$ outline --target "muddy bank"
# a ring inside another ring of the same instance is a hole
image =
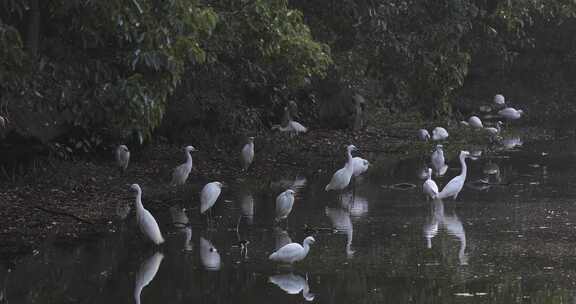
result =
[[[0,188],[0,217],[0,257],[7,258],[32,252],[46,243],[69,244],[114,232],[126,207],[132,205],[133,197],[127,188],[129,184],[138,183],[143,187],[145,207],[154,211],[163,210],[176,203],[196,207],[200,188],[206,182],[218,180],[233,184],[241,179],[255,181],[265,188],[275,179],[293,174],[300,174],[308,176],[325,175],[342,165],[345,159],[343,153],[345,144],[353,143],[360,149],[359,154],[370,159],[371,155],[378,155],[390,161],[385,164],[374,163],[374,166],[386,166],[395,160],[424,153],[432,147],[432,143],[416,143],[414,137],[415,126],[411,123],[390,125],[385,128],[371,128],[359,133],[329,130],[313,130],[302,136],[291,138],[280,133],[256,133],[256,158],[248,173],[241,172],[238,158],[242,140],[224,137],[214,139],[198,133],[189,143],[200,151],[192,153],[195,167],[186,186],[177,189],[169,186],[172,169],[185,160],[182,146],[155,143],[138,151],[132,148],[132,158],[128,171],[123,175],[118,172],[111,157],[88,160],[40,162],[33,172],[16,181],[4,182]],[[453,129],[449,146],[455,150],[474,142],[478,145],[488,143],[485,137],[472,134],[475,140],[470,140],[469,131]],[[130,215],[127,220],[133,220]]]

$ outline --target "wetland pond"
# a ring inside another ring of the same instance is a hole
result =
[[[467,159],[469,170],[467,184],[457,200],[427,201],[421,192],[423,160],[406,159],[391,167],[357,180],[355,188],[340,196],[322,191],[330,173],[313,177],[289,176],[279,181],[229,181],[214,211],[216,225],[207,230],[195,206],[176,206],[163,213],[154,212],[167,241],[159,250],[146,245],[136,227],[134,216],[130,215],[117,231],[97,241],[67,247],[46,245],[31,255],[20,259],[8,269],[0,265],[0,303],[301,303],[306,302],[329,303],[572,303],[576,301],[576,174],[576,145],[562,142],[542,141],[525,143],[512,139],[501,151],[482,154],[478,159]],[[307,259],[291,267],[273,265],[266,257],[277,247],[290,241],[300,242],[312,232],[316,240]],[[297,193],[295,205],[287,223],[273,224],[274,197],[286,187],[293,187]],[[441,187],[461,170],[458,160],[452,156],[446,176],[435,179]],[[146,205],[146,188],[142,199]]]

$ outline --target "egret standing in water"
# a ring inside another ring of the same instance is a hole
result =
[[[200,196],[201,205],[200,208],[200,213],[203,214],[208,210],[212,208],[220,195],[223,183],[215,181],[217,182],[212,182],[205,185],[202,190]]]
[[[418,132],[418,139],[422,141],[428,141],[430,140],[430,136],[429,132],[425,129],[419,129]]]
[[[479,117],[475,116],[471,116],[468,120],[468,123],[471,127],[479,129],[483,128],[483,125]]]
[[[423,187],[423,191],[426,196],[430,198],[435,199],[438,194],[438,187],[436,183],[431,179],[432,175],[432,169],[428,167],[428,177],[426,181],[424,182]]]
[[[248,142],[242,149],[240,159],[241,159],[242,169],[246,172],[253,161],[255,152],[254,151],[254,137],[248,137]]]
[[[433,130],[432,135],[432,139],[435,141],[444,140],[448,138],[449,136],[449,135],[446,129],[442,127],[437,127]]]
[[[315,239],[311,236],[304,238],[303,245],[296,243],[291,243],[284,246],[279,249],[273,253],[269,256],[269,260],[276,262],[291,264],[302,260],[306,257],[310,249],[310,245],[315,243]]]
[[[467,166],[465,160],[470,154],[468,151],[461,151],[459,157],[460,162],[462,167],[461,174],[455,177],[451,180],[449,182],[442,190],[437,197],[441,199],[452,197],[454,199],[456,199],[459,193],[462,189],[466,179],[467,171]]]
[[[175,168],[173,172],[171,185],[175,186],[184,185],[192,169],[193,165],[192,159],[191,152],[198,151],[192,146],[187,146],[185,149],[186,158],[186,162]]]
[[[344,167],[340,169],[334,173],[330,182],[325,188],[325,191],[334,190],[342,190],[346,188],[349,184],[352,176],[354,172],[354,165],[353,158],[351,152],[358,149],[353,145],[349,145],[346,150],[347,152],[347,161]]]
[[[116,161],[119,168],[122,173],[125,172],[128,166],[130,158],[130,151],[129,151],[127,146],[125,145],[119,145],[115,151]]]
[[[277,195],[276,202],[276,214],[275,221],[278,222],[287,219],[288,215],[291,213],[295,199],[295,190],[289,189]]]
[[[444,175],[440,173],[442,173],[442,169],[446,166],[445,161],[443,146],[438,144],[439,145],[436,145],[435,149],[431,156],[431,163],[433,168],[437,175]]]
[[[149,211],[143,207],[143,204],[141,199],[142,195],[142,190],[138,184],[131,185],[131,190],[136,191],[136,197],[135,201],[136,209],[136,216],[137,222],[142,233],[150,240],[157,245],[163,244],[164,240],[160,231],[159,226],[155,219]]]

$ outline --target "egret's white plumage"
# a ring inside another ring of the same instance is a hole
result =
[[[138,184],[134,184],[130,186],[132,190],[136,191],[136,197],[135,201],[136,209],[136,219],[139,227],[142,233],[150,240],[155,244],[158,245],[162,244],[164,241],[158,224],[155,219],[149,211],[143,207],[143,204],[141,199],[142,195],[142,190]]]
[[[425,129],[419,129],[418,132],[418,139],[423,141],[427,141],[430,140],[430,136],[429,132]]]
[[[456,199],[459,193],[462,189],[466,179],[467,170],[467,166],[465,160],[470,154],[468,151],[461,151],[459,156],[460,162],[462,167],[461,174],[455,177],[451,180],[449,182],[442,190],[437,196],[440,200],[441,199],[452,197],[454,199]]]
[[[351,257],[355,254],[351,247],[353,239],[353,226],[351,220],[351,212],[346,208],[331,208],[325,207],[325,213],[331,221],[333,227],[338,233],[342,233],[346,235],[346,241],[345,252],[347,257]]]
[[[353,176],[356,177],[360,176],[368,170],[370,163],[365,159],[358,157],[353,157],[352,161],[353,163]]]
[[[173,172],[171,184],[175,186],[185,184],[188,177],[192,169],[193,165],[192,159],[191,152],[198,151],[192,146],[187,146],[185,149],[186,158],[186,162],[175,168]]]
[[[428,177],[426,181],[424,182],[423,187],[423,191],[426,196],[435,199],[438,194],[438,187],[436,183],[431,178],[432,174],[432,170],[430,167],[428,170]]]
[[[446,166],[445,161],[444,153],[442,145],[436,145],[435,149],[432,154],[431,157],[431,163],[433,168],[438,175],[442,175],[444,174],[440,174],[442,169]]]
[[[147,286],[153,280],[157,273],[159,269],[161,263],[164,257],[162,253],[156,251],[156,253],[143,262],[140,267],[136,275],[135,281],[134,296],[136,304],[140,304],[141,300],[140,299],[143,288]]]
[[[498,94],[494,96],[494,103],[499,106],[504,106],[505,104],[505,97],[503,96],[504,95]]]
[[[435,141],[444,140],[448,138],[449,136],[449,135],[446,129],[442,127],[436,127],[432,132],[432,139]]]
[[[115,153],[116,161],[118,166],[122,172],[126,171],[127,168],[129,163],[130,157],[130,151],[129,151],[127,146],[125,145],[119,145],[116,150]]]
[[[200,236],[200,256],[201,262],[205,269],[213,271],[218,271],[221,267],[221,258],[219,253],[217,249],[213,246],[211,242]]]
[[[288,294],[298,294],[302,291],[303,298],[307,301],[313,301],[315,296],[314,294],[310,293],[309,286],[307,281],[308,280],[301,276],[291,273],[287,274],[282,274],[274,275],[269,277],[269,281],[277,286]]]
[[[205,185],[202,190],[200,195],[200,199],[201,203],[200,210],[201,214],[205,213],[209,209],[214,205],[221,193],[222,186],[222,182],[212,182]]]
[[[272,130],[278,130],[281,132],[288,132],[291,136],[295,136],[299,134],[300,133],[305,133],[309,130],[301,124],[295,121],[291,120],[289,120],[286,124],[285,126],[280,125],[276,125],[272,126]]]
[[[519,109],[520,110],[515,110],[517,109],[510,107],[508,107],[498,111],[498,115],[506,119],[511,120],[515,120],[519,119],[523,115],[523,111]]]
[[[249,167],[253,161],[254,157],[254,137],[250,137],[248,138],[249,142],[242,148],[240,159],[241,159],[242,168],[245,172]]]
[[[5,128],[6,124],[6,119],[2,116],[0,116],[0,128]]]
[[[498,121],[496,125],[496,127],[486,127],[485,130],[492,135],[498,135],[501,131],[502,122],[500,121]]]
[[[479,117],[475,116],[471,116],[468,120],[468,123],[471,127],[476,128],[483,128],[483,125]]]
[[[275,221],[280,221],[287,218],[292,210],[295,199],[295,190],[289,189],[277,195],[276,202],[276,214]]]
[[[291,264],[302,260],[306,257],[310,249],[310,245],[315,243],[315,239],[311,236],[304,238],[303,245],[296,243],[291,243],[284,246],[279,249],[270,255],[269,259],[275,262],[287,263]]]
[[[449,216],[445,215],[443,219],[443,223],[448,233],[448,234],[452,235],[457,238],[460,242],[460,246],[458,254],[459,264],[462,265],[468,265],[468,258],[465,252],[466,248],[466,237],[464,228],[461,221],[456,215]]]
[[[463,127],[468,127],[471,125],[466,121],[460,121],[460,125]]]
[[[444,217],[444,205],[442,200],[436,199],[431,202],[431,213],[423,227],[423,231],[424,237],[427,242],[427,248],[432,248],[432,239],[438,234],[439,226],[443,221]]]
[[[349,145],[347,148],[347,161],[344,167],[336,171],[333,175],[329,184],[325,186],[325,191],[334,190],[342,190],[346,188],[349,184],[352,176],[354,172],[353,158],[351,152],[358,149],[353,145]]]

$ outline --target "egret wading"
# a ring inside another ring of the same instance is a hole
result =
[[[213,207],[221,193],[221,190],[223,186],[222,182],[212,182],[205,185],[202,190],[200,196],[200,200],[201,204],[200,209],[200,213],[203,214],[208,210],[209,210]]]
[[[345,189],[349,184],[352,176],[354,172],[354,165],[353,158],[351,154],[352,151],[356,151],[358,149],[353,145],[349,145],[346,150],[347,152],[347,161],[344,167],[336,171],[333,175],[329,184],[325,186],[325,191],[336,190],[336,191]]]
[[[425,129],[419,129],[417,135],[419,140],[424,141],[428,141],[430,140],[430,136],[429,132]]]
[[[131,190],[136,191],[135,207],[136,205],[136,219],[139,227],[142,233],[151,241],[155,244],[158,245],[162,244],[164,241],[158,224],[155,219],[149,211],[143,207],[143,204],[141,199],[142,195],[142,190],[138,184],[131,185]]]
[[[451,197],[456,200],[458,195],[462,189],[466,179],[467,171],[467,166],[465,160],[470,154],[468,151],[461,151],[459,157],[460,162],[462,167],[461,174],[455,177],[451,180],[448,183],[437,196],[440,199],[442,199]]]
[[[432,132],[432,139],[435,141],[444,140],[448,138],[449,136],[449,135],[446,129],[442,127],[436,127]]]
[[[494,96],[494,100],[493,100],[495,105],[499,107],[504,107],[505,105],[505,97],[503,95],[499,94],[498,94]]]
[[[248,137],[248,143],[243,146],[240,157],[242,168],[243,171],[247,171],[253,161],[255,153],[254,150],[254,137]]]
[[[115,152],[116,162],[121,172],[122,173],[126,171],[130,160],[130,152],[127,146],[125,145],[119,145],[116,150]]]
[[[184,185],[193,167],[191,152],[198,151],[192,146],[187,146],[185,149],[186,158],[186,162],[175,168],[173,172],[172,177],[171,185],[175,186]]]
[[[427,196],[427,200],[429,198],[436,199],[436,198],[438,194],[438,187],[434,180],[432,180],[432,169],[428,167],[428,177],[426,181],[424,182],[423,186],[423,190],[424,194]]]
[[[468,120],[468,124],[472,127],[478,129],[484,128],[483,127],[483,125],[479,117],[475,116],[471,116]]]
[[[431,163],[435,173],[439,176],[443,175],[442,168],[446,167],[444,154],[443,147],[444,146],[437,144],[431,156]]]
[[[276,202],[276,214],[275,221],[280,222],[288,217],[292,210],[295,199],[295,190],[289,189],[277,195]]]
[[[269,256],[269,260],[276,262],[290,264],[303,260],[308,254],[310,249],[310,245],[315,243],[315,239],[311,236],[304,238],[303,245],[296,243],[291,243],[284,246],[279,249],[273,253]]]

